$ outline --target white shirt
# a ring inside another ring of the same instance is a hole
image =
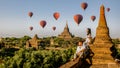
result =
[[[81,46],[77,46],[76,54],[83,50],[84,48],[85,50],[85,46],[83,45]]]
[[[91,41],[90,37],[91,39],[91,34],[88,34],[86,40],[85,41],[86,43],[90,43]]]
[[[85,40],[86,43],[90,43],[90,38],[86,38],[86,42]]]
[[[77,58],[77,54],[84,49],[86,49],[84,44],[81,46],[77,46],[76,53],[74,55],[74,59]],[[80,56],[84,53],[82,51],[79,56]]]

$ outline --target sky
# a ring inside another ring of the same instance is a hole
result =
[[[113,38],[120,38],[120,17],[119,11],[120,13],[120,8],[119,6],[120,0],[33,0],[35,1],[31,0],[0,0],[0,37],[22,37],[26,35],[33,37],[36,33],[40,37],[58,36],[63,30],[66,24],[67,21],[68,23],[69,29],[72,34],[79,37],[86,37],[86,30],[87,28],[91,28],[93,38],[94,37],[95,37],[96,31],[97,25],[98,27],[99,15],[99,9],[102,4],[107,8],[109,7],[111,9],[110,12],[105,11],[106,18],[108,26],[110,30],[110,36]],[[83,19],[79,26],[76,24],[73,18],[74,14],[75,16],[77,14],[81,14],[83,17]],[[86,10],[84,11],[80,6],[82,2],[84,2],[88,3],[88,6]],[[44,29],[39,25],[39,24],[41,20],[45,20],[47,23],[47,24]],[[54,19],[53,14],[55,12],[59,12],[60,14],[60,18],[57,20]],[[96,19],[93,23],[92,20],[89,18],[93,15],[97,16],[96,17]],[[34,15],[33,15],[31,19],[28,15],[28,12],[33,12]],[[30,25],[34,27],[32,31],[29,30]],[[52,29],[53,26],[56,26],[56,30],[54,32]]]

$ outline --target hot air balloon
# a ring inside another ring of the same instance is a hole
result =
[[[83,16],[79,14],[75,14],[77,15],[74,15],[74,21],[79,25],[83,18]]]
[[[33,28],[31,25],[29,28],[32,32]]]
[[[32,17],[33,16],[33,12],[29,12],[28,15],[30,17]]]
[[[56,28],[54,25],[52,28],[55,32]]]
[[[107,12],[111,11],[110,10],[110,8],[106,8]]]
[[[96,16],[91,16],[91,20],[94,21],[96,18]]]
[[[84,11],[88,6],[89,5],[85,2],[82,2],[84,3],[81,3],[81,7]]]
[[[40,25],[43,29],[45,27],[47,23],[46,22],[45,20],[41,20],[40,23]]]
[[[53,15],[56,20],[58,20],[59,16],[60,18],[60,13],[59,12],[55,12]]]

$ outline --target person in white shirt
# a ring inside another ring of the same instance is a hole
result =
[[[89,28],[87,28],[87,36],[85,42],[88,46],[91,42],[92,38],[91,33],[91,29]]]
[[[85,49],[85,45],[84,47],[83,41],[79,41],[78,44],[76,51],[74,55],[74,59],[73,59],[74,61],[77,57],[81,57],[82,56]]]

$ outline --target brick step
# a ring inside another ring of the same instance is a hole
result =
[[[95,53],[94,56],[98,56],[109,57],[109,56],[112,57],[111,54],[105,54]]]
[[[100,57],[93,57],[93,59],[105,60],[113,60],[113,58],[111,57],[104,57],[98,56]]]
[[[112,63],[100,64],[94,64],[91,66],[89,67],[92,68],[120,68],[120,65],[113,62]]]
[[[109,48],[110,49],[112,47],[108,47],[100,46],[90,46],[90,48]]]
[[[111,52],[107,52],[95,51],[94,54],[105,54],[103,55],[109,54],[110,56]]]
[[[92,49],[98,49],[96,48],[103,49],[109,49],[110,51],[110,48],[104,47],[89,47]]]
[[[110,49],[112,47],[108,47],[100,46],[101,47],[90,46],[91,49],[98,48],[106,48]]]
[[[110,52],[112,51],[108,48],[93,48],[90,50],[97,51],[106,51]]]
[[[93,45],[114,45],[112,43],[108,42],[102,42],[98,43],[100,42],[95,43],[97,42],[93,43]]]
[[[91,45],[90,47],[99,48],[108,48],[112,47],[112,44],[106,44],[108,45],[104,44],[99,44],[95,45]]]
[[[92,59],[93,62],[91,63],[96,64],[104,64],[114,62],[114,60],[109,60],[105,59],[107,60],[96,59]]]
[[[92,59],[96,59],[107,60],[113,60],[113,57],[109,55],[106,56],[96,55],[92,57],[94,58]]]
[[[98,52],[109,53],[113,53],[109,50],[111,49],[105,48],[95,48],[90,50],[92,50],[92,51],[97,53]]]
[[[108,50],[92,50],[92,52],[94,52],[96,54],[111,54],[112,52]]]

